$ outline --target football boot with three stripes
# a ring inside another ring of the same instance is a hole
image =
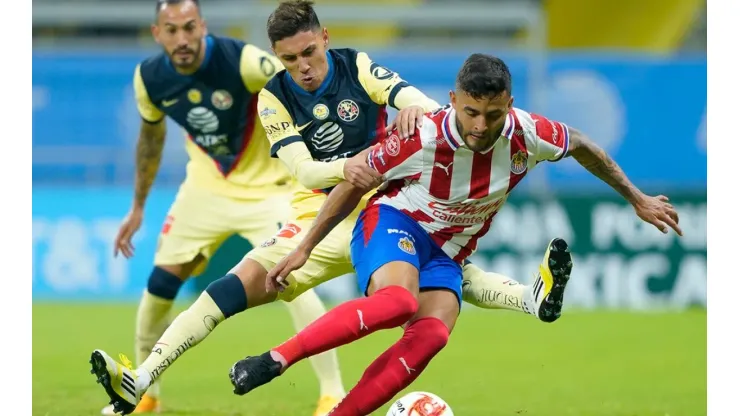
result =
[[[114,412],[125,415],[134,412],[141,399],[144,392],[138,389],[136,381],[138,377],[132,369],[131,361],[124,355],[120,353],[119,357],[122,363],[116,361],[106,353],[100,350],[94,350],[89,361],[92,367],[91,373],[96,375],[98,383],[102,385],[110,399],[110,403],[113,407]]]

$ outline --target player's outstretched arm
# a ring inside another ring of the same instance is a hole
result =
[[[682,231],[678,225],[678,215],[666,196],[660,195],[655,197],[644,194],[628,179],[626,175],[614,160],[601,148],[584,134],[576,129],[568,127],[569,138],[568,155],[572,157],[581,165],[594,175],[609,185],[627,200],[634,208],[638,216],[643,220],[652,224],[662,232],[667,233],[670,226],[678,235],[682,235]]]
[[[286,279],[290,273],[301,268],[306,262],[314,248],[342,221],[356,208],[365,193],[364,189],[355,187],[351,183],[344,181],[337,185],[330,193],[326,200],[322,205],[319,212],[310,229],[297,248],[284,258],[272,269],[268,273],[266,279],[266,287],[268,291],[282,291],[287,285]]]

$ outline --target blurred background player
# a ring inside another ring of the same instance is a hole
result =
[[[188,135],[185,144],[191,159],[187,166],[187,176],[168,214],[160,235],[153,268],[141,300],[136,321],[136,359],[139,364],[150,354],[162,350],[155,343],[170,324],[169,313],[179,289],[188,277],[199,274],[218,247],[227,238],[236,232],[255,245],[274,236],[290,214],[290,195],[295,186],[289,172],[276,160],[269,157],[269,146],[256,114],[257,94],[265,84],[281,67],[280,62],[261,49],[237,40],[208,35],[197,0],[158,0],[156,4],[156,22],[152,27],[152,34],[165,51],[146,60],[136,67],[134,79],[135,94],[142,121],[136,155],[137,169],[134,201],[131,210],[124,220],[115,243],[115,254],[121,253],[128,258],[135,254],[131,239],[142,223],[145,202],[158,170],[165,138],[165,117],[169,116],[185,129]],[[344,395],[335,352],[330,352],[314,361],[314,368],[321,385],[321,395],[316,414],[323,414]],[[312,291],[288,306],[296,328],[301,328],[326,311],[317,295]],[[137,413],[160,410],[159,380],[150,387],[136,409]],[[112,404],[103,410],[103,414],[114,414]]]
[[[374,195],[356,222],[350,248],[360,290],[369,297],[349,301],[333,309],[286,342],[261,355],[236,362],[229,375],[237,391],[245,393],[274,379],[300,360],[359,339],[378,330],[404,326],[404,335],[368,367],[362,379],[330,414],[338,416],[363,416],[371,413],[413,382],[446,344],[459,315],[462,298],[462,262],[476,250],[478,240],[485,235],[509,195],[533,167],[544,161],[558,162],[568,155],[609,185],[634,207],[638,216],[665,233],[671,228],[680,236],[678,215],[665,196],[649,197],[633,185],[612,158],[580,132],[561,123],[512,107],[511,76],[503,60],[482,54],[473,54],[465,61],[457,77],[455,90],[450,92],[451,104],[429,115],[417,134],[403,140],[395,130],[368,154],[355,156],[389,180],[388,186]],[[355,209],[367,190],[343,181],[331,193],[302,243],[269,273],[268,279],[276,276],[281,280],[305,264],[314,248]],[[538,297],[547,292],[561,299],[573,265],[566,241],[555,237],[548,246],[535,284]]]

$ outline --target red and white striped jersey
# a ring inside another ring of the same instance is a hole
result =
[[[513,189],[539,161],[558,161],[567,154],[569,139],[567,125],[515,108],[508,113],[502,135],[488,152],[474,152],[467,148],[456,126],[455,110],[449,105],[425,116],[422,128],[411,138],[401,140],[395,131],[374,147],[368,156],[368,164],[386,178],[387,186],[375,194],[367,205],[382,204],[391,206],[410,216],[423,227],[450,258],[460,263],[475,251],[479,239],[488,232],[494,217]]]

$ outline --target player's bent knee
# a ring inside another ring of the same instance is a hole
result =
[[[407,317],[408,320],[415,315],[419,307],[419,303],[415,294],[410,291],[405,287],[392,285],[394,286],[388,286],[376,291],[374,296],[388,296],[393,298],[394,302],[392,302],[390,307],[394,308],[396,315]]]
[[[174,300],[183,284],[184,280],[179,276],[166,266],[155,266],[152,271],[148,279],[147,286],[147,291],[151,294],[160,298],[170,300]]]
[[[443,321],[435,317],[424,317],[413,322],[407,327],[406,331],[413,331],[415,336],[423,340],[424,346],[435,353],[441,351],[447,344],[450,334],[448,327]]]
[[[235,274],[227,274],[227,275],[210,283],[205,290],[221,311],[225,318],[227,318],[247,309],[247,296],[240,280]]]
[[[265,286],[267,271],[259,262],[249,258],[245,258],[229,272],[232,274],[237,275],[242,284],[243,290],[249,300],[247,308],[251,308],[276,301],[276,293],[268,293]]]

